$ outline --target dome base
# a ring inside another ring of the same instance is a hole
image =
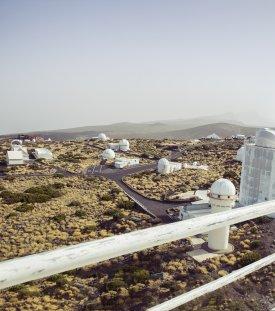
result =
[[[228,247],[226,249],[220,250],[214,250],[208,247],[208,243],[206,242],[202,244],[201,247],[203,249],[210,253],[221,254],[225,254],[232,253],[234,250],[234,246],[232,244],[228,243]]]

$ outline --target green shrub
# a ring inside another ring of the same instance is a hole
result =
[[[85,227],[81,229],[81,232],[84,234],[88,234],[92,232],[96,229],[97,226],[96,223],[95,224],[86,226]]]
[[[18,192],[14,192],[6,190],[1,192],[0,196],[6,204],[12,204],[21,202],[22,203],[43,203],[48,201],[54,198],[61,196],[61,192],[58,190],[53,188],[52,185],[44,185],[46,186],[42,186],[32,187],[26,190],[22,193]]]
[[[139,283],[143,283],[147,280],[149,279],[150,275],[149,271],[144,269],[136,269],[138,270],[134,271],[132,276],[134,281],[134,282]]]
[[[65,177],[63,173],[54,173],[53,176],[55,178],[64,178]]]
[[[118,220],[122,218],[123,218],[123,214],[120,210],[116,209],[112,209],[108,210],[105,214],[105,215],[110,216],[112,216],[114,220]]]
[[[134,207],[135,203],[133,201],[127,200],[128,201],[124,200],[120,200],[117,204],[117,205],[119,208],[128,209],[132,209]]]
[[[81,203],[79,201],[75,200],[72,201],[66,206],[71,207],[81,207]]]
[[[61,189],[65,187],[65,185],[63,183],[59,182],[54,182],[52,185],[53,188],[57,189]]]
[[[81,218],[86,216],[87,215],[86,211],[82,210],[77,210],[74,215],[77,217],[80,217]]]
[[[250,252],[252,253],[247,253],[239,260],[239,264],[243,267],[257,261],[261,259],[261,255],[257,252]]]
[[[126,284],[122,278],[118,277],[114,277],[113,279],[108,282],[107,281],[106,287],[108,291],[113,290],[115,291],[121,287],[125,287],[126,285]]]
[[[54,216],[51,218],[53,221],[60,222],[65,220],[66,219],[66,215],[61,213],[62,214],[58,214]]]
[[[250,243],[250,247],[253,249],[257,248],[261,245],[261,241],[259,240],[254,240]]]
[[[16,212],[12,212],[8,214],[8,216],[7,214],[5,218],[8,219],[16,216],[18,214]]]
[[[36,297],[40,296],[41,292],[40,292],[39,288],[38,288],[34,286],[29,287],[25,286],[23,288],[19,289],[19,292],[18,290],[19,295],[23,296],[24,297]]]
[[[63,287],[65,285],[70,283],[68,279],[65,275],[61,274],[57,274],[52,276],[48,279],[52,282],[57,283],[55,284],[59,287]]]
[[[112,196],[109,194],[103,194],[101,197],[102,200],[107,201],[111,201],[112,200]]]
[[[26,212],[30,211],[34,209],[34,206],[30,204],[24,203],[23,203],[15,209],[16,211],[21,212]]]

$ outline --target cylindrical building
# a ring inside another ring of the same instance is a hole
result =
[[[227,211],[231,209],[235,206],[236,196],[236,190],[234,185],[231,181],[227,179],[221,178],[214,182],[211,187],[209,197],[210,197],[211,213],[215,213],[220,212]],[[209,232],[208,237],[208,247],[215,251],[224,251],[228,250],[229,245],[228,240],[229,242],[229,226],[225,226],[225,227],[213,230]]]

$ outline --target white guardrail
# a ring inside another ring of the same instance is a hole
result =
[[[129,233],[64,247],[49,251],[27,256],[0,262],[0,289],[4,289],[19,284],[47,277],[56,274],[124,255],[128,254],[202,233],[206,233],[214,229],[238,223],[273,213],[275,212],[275,200],[244,207],[234,209],[229,211],[217,213],[155,227],[136,231]],[[234,281],[275,261],[275,253],[252,264],[231,273],[223,277],[163,303],[148,310],[170,310],[209,292],[213,291]]]

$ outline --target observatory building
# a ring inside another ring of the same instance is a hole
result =
[[[34,153],[33,153],[35,158],[38,159],[52,160],[53,159],[53,155],[51,151],[49,149],[45,148],[35,148]]]
[[[100,133],[99,135],[98,133],[97,139],[101,141],[107,141],[108,139],[108,138],[104,133]]]
[[[7,164],[10,165],[20,165],[25,164],[25,162],[29,161],[29,155],[26,147],[23,147],[22,142],[21,140],[16,140],[18,139],[11,141],[11,150],[9,151],[7,151],[6,160]]]
[[[275,131],[267,128],[259,130],[256,134],[255,144],[246,144],[244,150],[244,155],[242,169],[240,191],[240,196],[239,200],[241,205],[249,205],[275,199]]]
[[[120,143],[111,143],[107,146],[111,149],[115,151],[121,151],[126,152],[130,150],[130,144],[128,140],[124,139],[123,139],[118,142]]]
[[[209,135],[205,138],[215,140],[220,140],[221,138],[215,133],[213,133]]]
[[[114,164],[115,168],[120,168],[120,169],[131,166],[138,165],[139,163],[139,158],[127,158],[121,157],[123,158],[118,158],[116,159]]]
[[[115,158],[115,153],[112,149],[108,148],[109,149],[105,149],[102,154],[101,156],[103,160],[107,160],[107,161],[111,160]]]
[[[163,174],[168,174],[182,169],[182,165],[181,163],[173,162],[168,161],[166,158],[161,158],[158,162],[157,168],[158,172],[158,173]]]
[[[231,181],[227,179],[221,178],[213,183],[210,189],[209,198],[209,202],[211,206],[211,213],[223,212],[231,209],[235,206],[236,196],[236,190],[234,185]],[[230,246],[228,242],[229,238],[229,226],[225,226],[225,227],[213,230],[209,232],[208,237],[208,247],[213,250],[224,251],[229,250]]]

